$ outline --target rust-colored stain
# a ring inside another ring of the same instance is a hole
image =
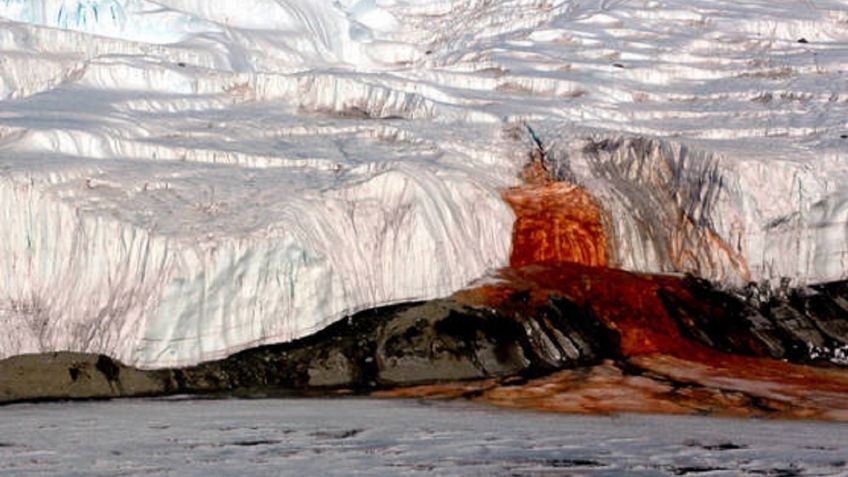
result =
[[[732,247],[709,227],[701,227],[694,223],[692,219],[681,211],[679,218],[671,238],[669,255],[677,270],[697,274],[699,270],[721,270],[720,262],[723,258],[727,260],[735,272],[744,281],[750,281],[752,277],[748,264],[743,255]],[[728,270],[724,270],[719,279],[726,279]]]
[[[848,375],[840,371],[801,366],[766,360],[756,360],[748,364],[794,374],[793,378],[753,376],[739,367],[723,368],[663,355],[649,355],[627,361],[627,372],[619,364],[608,361],[590,368],[567,370],[524,382],[487,380],[458,383],[446,383],[400,389],[376,393],[376,397],[397,398],[455,399],[464,398],[508,408],[588,414],[645,413],[680,414],[704,414],[726,417],[754,417],[792,419],[812,419],[848,422]],[[801,383],[802,379],[812,379],[810,384]]]
[[[564,183],[549,183],[538,185],[530,185],[510,190],[504,193],[505,199],[514,210],[516,217],[513,232],[513,248],[510,261],[511,266],[518,267],[535,263],[562,262],[571,262],[593,266],[607,266],[606,242],[602,225],[600,211],[589,194],[582,188]]]
[[[545,303],[551,295],[563,296],[582,306],[588,306],[600,320],[620,334],[622,352],[628,356],[666,352],[687,357],[710,350],[696,343],[690,343],[680,335],[677,325],[668,314],[657,294],[660,287],[681,294],[686,293],[679,278],[638,274],[602,267],[592,267],[571,263],[547,263],[503,270],[498,274],[501,282],[459,292],[456,296],[459,301],[469,305],[499,307],[505,297],[518,292],[528,292],[530,306]]]
[[[583,188],[564,182],[549,181],[540,161],[534,161],[523,171],[524,185],[506,190],[503,194],[505,201],[513,208],[516,218],[513,230],[513,248],[510,261],[511,267],[519,267],[533,263],[570,262],[593,266],[607,266],[607,244],[601,218],[601,211],[589,193]]]

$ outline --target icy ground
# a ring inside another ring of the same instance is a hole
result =
[[[841,0],[756,1],[672,0],[247,0],[0,0],[0,356],[56,350],[104,353],[141,367],[179,366],[219,358],[245,348],[305,336],[354,311],[395,302],[445,296],[508,262],[514,216],[499,192],[513,184],[537,137],[562,176],[588,188],[606,214],[615,266],[651,272],[687,271],[729,283],[787,276],[800,283],[844,278],[848,272],[848,164],[848,10]]]
[[[0,408],[0,473],[7,476],[76,475],[195,475],[199,476],[252,475],[396,475],[641,476],[684,475],[735,476],[848,476],[848,426],[810,422],[774,422],[652,416],[588,417],[505,411],[463,403],[433,403],[347,399],[342,400],[273,400],[237,401],[151,400],[15,406]]]

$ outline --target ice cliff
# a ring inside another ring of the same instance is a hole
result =
[[[192,0],[0,0],[0,357],[54,349],[106,353],[132,365],[155,367],[192,364],[260,344],[292,340],[356,311],[389,303],[444,296],[509,262],[514,214],[500,194],[517,183],[521,167],[538,147],[557,177],[585,188],[602,211],[610,265],[646,272],[690,272],[730,284],[787,277],[800,284],[845,278],[848,271],[848,11],[841,1],[720,3],[712,1],[388,0],[262,0],[215,2]]]

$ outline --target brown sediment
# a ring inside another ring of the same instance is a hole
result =
[[[703,414],[725,417],[752,417],[848,421],[848,375],[839,371],[792,365],[782,370],[796,374],[794,379],[813,379],[816,383],[805,385],[791,379],[774,378],[764,381],[748,376],[740,369],[719,369],[697,362],[682,360],[665,355],[651,355],[625,363],[606,362],[595,367],[562,371],[540,378],[519,383],[488,380],[460,383],[448,383],[408,388],[377,393],[377,397],[412,397],[432,399],[448,399],[465,398],[506,408],[587,414],[644,413],[679,414]],[[781,369],[780,363],[761,360],[752,364]]]
[[[495,388],[481,396],[485,401],[505,407],[521,407],[522,402],[533,409],[588,413],[641,412],[656,413],[694,413],[736,417],[767,417],[847,421],[848,417],[848,375],[840,371],[803,366],[765,359],[742,359],[737,361],[735,356],[719,357],[710,363],[682,359],[666,355],[649,355],[628,360],[625,371],[609,363],[586,372],[565,371],[527,384],[522,388]]]
[[[746,396],[754,400],[748,407],[769,408],[778,414],[787,417],[827,419],[844,421],[848,420],[848,373],[838,368],[824,368],[795,364],[777,360],[749,357],[716,352],[707,360],[693,361],[667,355],[638,356],[630,361],[634,366],[684,386],[693,386]]]

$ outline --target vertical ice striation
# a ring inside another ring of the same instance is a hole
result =
[[[300,338],[361,309],[389,303],[443,296],[507,262],[512,215],[485,176],[472,177],[454,163],[468,159],[446,151],[446,161],[399,164],[377,157],[372,164],[341,171],[291,167],[256,169],[197,164],[67,159],[59,172],[32,156],[21,155],[30,166],[29,172],[13,172],[0,182],[5,239],[0,246],[1,299],[13,313],[0,319],[0,333],[12,333],[21,338],[4,346],[3,355],[59,349],[102,352],[143,367],[178,366],[221,357],[249,346]],[[380,153],[380,144],[352,139],[345,146]]]
[[[585,185],[605,212],[613,264],[630,270],[691,273],[720,282],[739,285],[751,281],[771,280],[776,286],[784,276],[801,285],[844,278],[848,266],[848,208],[844,192],[838,189],[845,170],[836,166],[829,177],[803,163],[783,160],[739,162],[722,153],[670,140],[643,136],[614,135],[601,131],[576,132],[569,128],[540,131],[548,146],[548,161],[556,176]]]
[[[290,340],[307,334],[353,311],[382,304],[445,295],[509,262],[514,214],[502,197],[533,213],[519,223],[520,246],[549,248],[524,254],[527,260],[574,259],[650,272],[689,272],[729,284],[788,277],[799,283],[841,279],[848,275],[848,195],[846,59],[848,54],[844,1],[805,2],[623,1],[457,0],[0,0],[0,337],[0,355],[63,349],[106,353],[145,367],[195,363],[258,344]],[[566,184],[515,189],[521,167],[539,149]]]

